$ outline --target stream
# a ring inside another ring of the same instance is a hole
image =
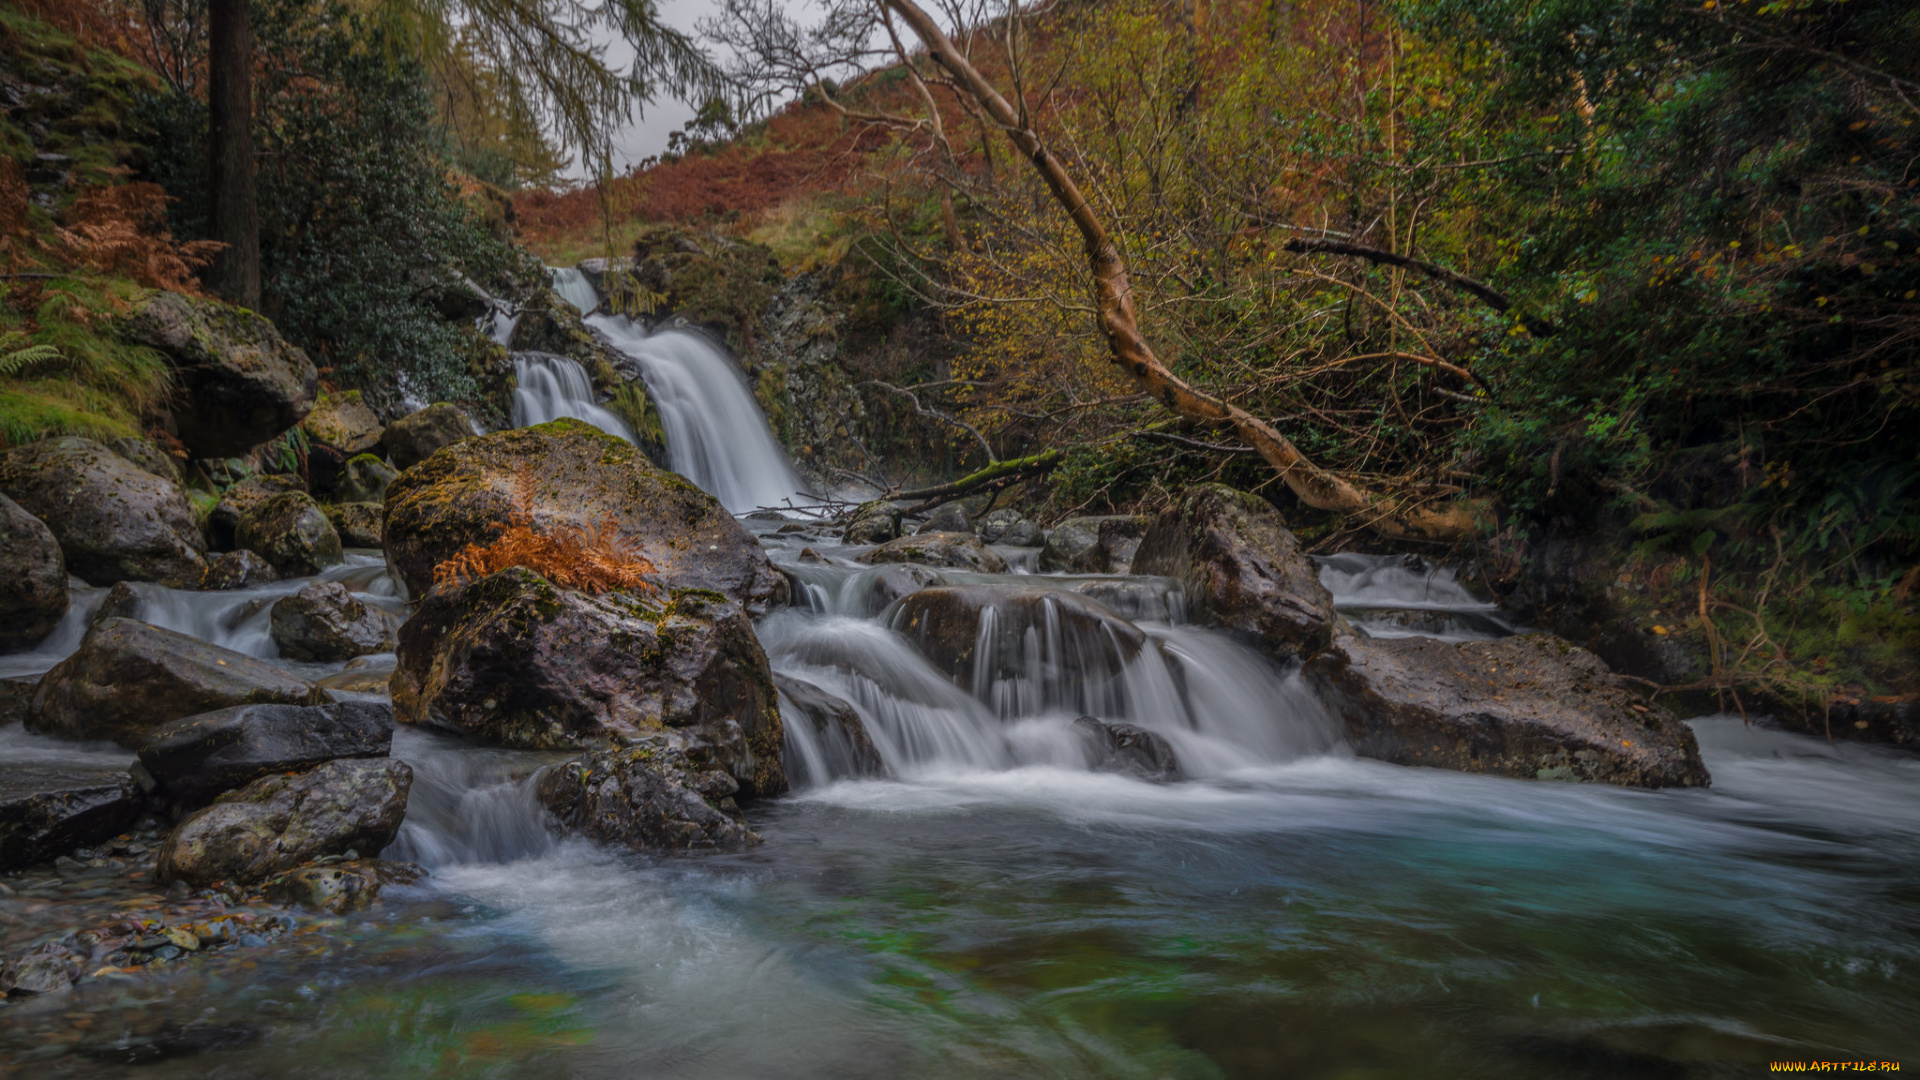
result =
[[[418,861],[431,875],[344,919],[309,915],[284,939],[139,977],[88,979],[69,992],[0,1008],[0,1075],[75,1076],[230,1077],[1370,1077],[1752,1076],[1770,1061],[1920,1058],[1920,757],[1774,732],[1727,715],[1693,721],[1713,787],[1655,792],[1464,775],[1356,759],[1297,674],[1222,634],[1186,623],[1179,588],[1160,579],[1033,573],[1031,550],[1004,549],[1014,574],[938,573],[949,583],[1011,582],[1094,600],[1147,636],[1130,657],[1047,624],[1028,632],[1024,652],[958,686],[892,627],[882,574],[824,531],[747,517],[773,559],[799,583],[794,603],[759,624],[772,666],[852,702],[881,753],[886,776],[853,778],[845,752],[788,723],[793,794],[746,808],[765,844],[740,854],[656,858],[555,838],[525,782],[535,768],[566,755],[482,749],[441,734],[401,728],[392,751],[416,769],[406,824],[386,857]],[[1519,629],[1440,568],[1347,553],[1320,562],[1341,612],[1368,632],[1469,640]],[[266,604],[304,580],[232,593],[189,593],[142,585],[140,618],[292,667],[347,694],[382,694],[391,655],[326,666],[280,661],[264,628]],[[1186,779],[1167,784],[1093,771],[1070,722],[1084,710],[1149,727],[1172,741]],[[689,360],[642,363],[663,416],[679,407],[746,459],[762,453],[733,418],[744,381],[674,398],[651,373]],[[46,739],[0,728],[0,758],[124,764],[128,751]],[[0,674],[42,671],[75,646],[101,590],[86,590],[57,634],[36,652],[0,658]],[[356,552],[324,576],[393,611],[402,601],[377,552]],[[741,511],[800,490],[785,460],[723,501]],[[560,365],[528,409],[597,408]],[[682,471],[717,492],[729,470],[709,463]],[[620,347],[667,355],[659,336],[633,332]]]

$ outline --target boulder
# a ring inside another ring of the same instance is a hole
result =
[[[76,848],[94,844],[128,829],[140,815],[141,807],[132,777],[123,770],[37,767],[0,767],[0,872],[53,859]]]
[[[1039,526],[1017,511],[1010,508],[1002,508],[988,513],[980,522],[978,532],[982,540],[988,544],[1013,547],[1041,547],[1044,543],[1045,537]]]
[[[188,502],[178,485],[144,471],[95,441],[64,436],[25,445],[0,453],[0,491],[46,525],[58,542],[64,556],[67,571],[98,587],[124,580],[158,581],[176,587],[191,587],[199,582],[205,567],[205,543]]]
[[[842,537],[843,542],[850,545],[882,544],[901,536],[901,513],[895,504],[885,501],[871,501],[858,507],[844,529]]]
[[[154,728],[137,750],[142,784],[180,808],[196,808],[213,801],[216,796],[273,773],[303,770],[329,760],[388,756],[394,727],[392,705],[383,702],[352,701],[310,706],[275,704],[241,705],[182,718]]]
[[[749,795],[776,795],[788,786],[780,767],[781,723],[768,662],[743,611],[718,594],[681,590],[644,599],[620,593],[597,597],[558,588],[529,569],[510,568],[461,587],[441,587],[429,593],[401,628],[391,691],[398,721],[455,731],[491,745],[527,748],[603,747],[658,736],[705,768],[719,768],[734,776]]]
[[[262,555],[282,577],[310,576],[343,560],[343,549],[339,535],[312,497],[302,491],[276,495],[257,505],[241,516],[236,533],[236,545]]]
[[[1100,605],[1077,594],[1033,586],[1009,585],[962,585],[922,589],[897,602],[889,619],[892,629],[906,637],[938,669],[979,695],[995,682],[1017,678],[1033,678],[1046,701],[1033,704],[1065,704],[1079,684],[1114,678],[1147,644],[1146,634]],[[1039,660],[1042,671],[1028,671],[1032,658]],[[991,635],[982,633],[990,615]],[[1037,647],[1037,657],[1030,658],[1029,647]],[[981,656],[983,643],[993,651]]]
[[[547,768],[536,778],[535,791],[541,803],[566,831],[597,841],[644,851],[739,850],[760,841],[740,818],[733,801],[734,781],[724,770],[697,768],[672,749],[649,745],[604,751]]]
[[[971,534],[942,533],[921,533],[897,538],[861,555],[858,560],[871,564],[894,563],[909,563],[927,566],[955,568],[987,573],[1006,573],[1009,568],[1003,558]]]
[[[1085,573],[1126,573],[1149,523],[1147,517],[1127,515],[1070,518],[1063,521],[1048,533],[1039,558],[1039,569],[1050,572]]]
[[[1310,654],[1329,641],[1333,619],[1332,595],[1319,581],[1317,567],[1302,551],[1276,510],[1262,498],[1217,484],[1196,486],[1177,506],[1158,516],[1133,558],[1132,574],[1166,576],[1184,584],[1190,617],[1197,622],[1221,626],[1248,638],[1275,658]]]
[[[884,774],[886,768],[858,713],[848,702],[808,681],[778,673],[773,677],[782,702],[783,728],[787,736],[782,758],[791,781],[797,786],[823,783],[844,776],[872,776]],[[795,744],[794,733],[802,723],[811,729],[810,752]]]
[[[397,468],[406,470],[427,459],[441,449],[475,437],[472,421],[464,411],[450,403],[441,402],[433,404],[392,422],[384,429],[382,444],[388,457]]]
[[[500,432],[468,440],[407,471],[388,491],[385,537],[387,556],[415,597],[431,587],[435,567],[468,544],[490,542],[514,513],[515,488],[524,478],[531,487],[533,520],[537,529],[567,526],[590,529],[607,522],[658,570],[653,579],[664,587],[716,591],[757,615],[787,600],[788,585],[752,534],[713,498],[676,474],[657,468],[633,445],[578,420],[564,419],[534,427]]]
[[[283,657],[305,661],[332,662],[391,650],[395,640],[385,614],[362,603],[339,582],[315,582],[272,604],[269,630]]]
[[[23,677],[0,677],[0,728],[23,722],[28,714],[40,675]]]
[[[12,500],[0,494],[0,652],[15,652],[33,648],[56,628],[68,609],[69,597],[65,559],[51,529]]]
[[[215,301],[162,291],[148,296],[125,321],[129,338],[164,354],[176,371],[172,413],[178,436],[195,459],[240,455],[298,425],[313,407],[318,381],[317,371],[304,352],[286,342],[268,320],[248,310]]]
[[[1131,724],[1105,721],[1084,715],[1074,721],[1074,729],[1086,739],[1091,750],[1091,767],[1096,771],[1122,773],[1153,781],[1171,781],[1179,778],[1178,758],[1165,738],[1147,729]]]
[[[138,747],[154,727],[187,716],[241,704],[273,702],[296,704],[324,704],[324,695],[310,683],[273,664],[215,646],[180,633],[124,618],[109,618],[90,628],[77,650],[46,673],[37,690],[26,721],[28,729],[67,739],[105,739]]]
[[[378,503],[366,502],[329,503],[321,508],[335,530],[345,548],[368,548],[377,549],[382,547],[385,508]]]
[[[258,883],[322,857],[376,854],[393,841],[405,814],[413,772],[407,764],[388,758],[332,760],[300,774],[278,773],[260,778],[184,818],[165,840],[160,851],[156,878],[163,883],[181,881],[196,888],[222,881],[244,884]]]
[[[1184,593],[1180,587],[1155,579],[1146,580],[1099,578],[1077,583],[1074,591],[1091,598],[1130,621],[1186,622]]]
[[[358,502],[384,504],[386,492],[391,483],[398,475],[398,471],[381,459],[371,454],[361,454],[347,461],[335,486],[333,494],[336,501],[347,503]]]
[[[206,532],[208,540],[213,549],[221,551],[234,550],[239,522],[244,514],[277,495],[306,491],[298,476],[261,474],[252,474],[234,483],[223,492],[219,501],[207,518]]]
[[[961,502],[949,502],[938,506],[916,530],[916,533],[971,533],[975,531],[971,517]]]
[[[230,551],[214,557],[209,562],[200,586],[201,590],[218,591],[248,589],[278,581],[278,575],[264,558],[251,550],[242,550]]]
[[[860,614],[870,617],[881,613],[896,600],[930,586],[947,584],[946,579],[930,567],[909,563],[886,564],[874,570],[863,572],[863,578],[870,575]]]
[[[374,901],[385,886],[414,884],[426,875],[421,868],[413,864],[378,859],[364,858],[300,867],[269,879],[262,888],[263,897],[275,902],[299,905],[341,915],[366,907]]]
[[[177,484],[182,482],[183,478],[179,462],[148,439],[128,436],[114,439],[106,444],[110,450],[152,475]]]
[[[1331,645],[1307,662],[1305,676],[1345,722],[1348,740],[1359,755],[1397,763],[1533,779],[1574,780],[1646,787],[1703,787],[1710,782],[1690,729],[1662,708],[1641,702],[1596,656],[1549,634],[1527,634],[1491,641],[1449,643],[1429,638],[1371,639],[1342,630]]]
[[[321,394],[300,426],[311,440],[334,447],[349,457],[368,453],[381,443],[383,429],[378,417],[364,401],[360,390]]]
[[[115,584],[106,594],[95,608],[88,621],[91,627],[112,618],[139,619],[144,612],[147,602],[146,591],[132,583],[123,581]]]

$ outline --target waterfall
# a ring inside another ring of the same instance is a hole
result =
[[[636,362],[660,416],[671,467],[719,499],[728,510],[739,513],[762,507],[775,507],[802,496],[800,480],[775,439],[744,378],[724,350],[700,334],[668,328],[650,333],[623,316],[601,316],[586,319],[610,346]]]
[[[565,417],[579,419],[630,442],[635,441],[634,433],[620,417],[597,403],[591,381],[583,367],[573,359],[553,354],[525,352],[514,354],[516,385],[512,402],[512,426],[525,427]]]
[[[579,268],[550,268],[549,273],[553,289],[563,299],[580,311],[583,316],[593,311],[599,305],[599,295],[593,284]]]

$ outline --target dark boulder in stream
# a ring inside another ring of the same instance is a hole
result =
[[[772,675],[751,623],[739,607],[716,593],[683,590],[642,598],[618,592],[596,597],[557,587],[529,569],[513,567],[463,586],[441,586],[427,595],[400,631],[392,690],[397,720],[456,732],[495,746],[537,749],[605,747],[658,736],[703,767],[723,769],[750,795],[775,795],[788,787],[780,762],[782,732]]]
[[[278,580],[278,574],[264,558],[255,552],[245,549],[221,554],[210,560],[200,586],[202,590],[221,591],[255,588]]]
[[[224,491],[206,520],[206,532],[209,543],[215,550],[224,551],[235,549],[239,520],[249,511],[277,495],[307,490],[299,477],[291,475],[255,474],[235,482]]]
[[[841,776],[871,776],[885,773],[884,764],[858,713],[849,703],[806,680],[777,673],[774,677],[782,701],[783,727],[789,737],[785,757],[788,773],[796,773],[796,756],[800,774],[792,776],[796,784],[805,781],[823,783]],[[813,764],[797,753],[791,740],[795,727],[803,723],[811,726],[814,738],[810,741],[822,759],[819,764],[824,775],[811,775]]]
[[[876,500],[863,504],[857,508],[843,530],[842,541],[848,545],[885,544],[901,535],[901,511],[896,503]]]
[[[312,410],[318,385],[318,372],[304,352],[284,340],[270,321],[252,311],[215,301],[162,291],[149,295],[125,322],[130,339],[164,353],[174,368],[176,393],[170,407],[178,436],[195,458],[218,458],[240,455],[298,425]]]
[[[1046,536],[1039,526],[1018,511],[1010,508],[1003,508],[987,513],[980,523],[977,531],[985,543],[998,545],[1027,548],[1043,546]]]
[[[323,857],[374,855],[393,841],[405,814],[413,771],[405,763],[387,758],[332,760],[301,774],[276,773],[254,781],[185,818],[164,841],[158,863],[158,879],[163,882],[180,881],[199,888],[217,882],[258,883]]]
[[[983,675],[990,681],[1031,676],[1055,683],[1112,679],[1149,644],[1145,633],[1099,604],[1076,593],[1035,586],[1011,585],[964,585],[926,588],[902,598],[887,619],[892,628],[914,644],[930,663],[963,687],[974,687]],[[1046,671],[1028,672],[1029,649],[1037,646],[1037,659]],[[991,655],[979,655],[983,637],[989,644]]]
[[[578,420],[562,419],[534,427],[500,432],[461,442],[402,474],[388,490],[384,540],[389,558],[414,596],[423,595],[433,584],[435,568],[467,545],[492,541],[515,514],[516,488],[527,487],[535,530],[569,527],[590,531],[607,523],[658,569],[651,579],[668,589],[712,590],[743,606],[747,614],[758,615],[788,599],[788,583],[751,533],[712,497],[676,474],[658,468],[635,446]]]
[[[1185,585],[1190,617],[1199,623],[1217,625],[1246,637],[1276,658],[1310,654],[1329,642],[1334,617],[1331,593],[1319,582],[1318,571],[1270,503],[1256,496],[1215,483],[1194,487],[1179,505],[1158,516],[1142,541],[1132,563],[1132,574],[1169,577]]]
[[[7,497],[0,495],[0,653],[31,649],[53,631],[67,611],[69,599],[65,561],[55,537],[47,526]]]
[[[155,727],[180,718],[240,704],[261,703],[322,704],[325,692],[278,666],[171,631],[126,618],[109,618],[93,625],[76,651],[43,676],[25,723],[30,730],[69,739],[106,739],[137,748]]]
[[[441,402],[433,404],[392,422],[383,431],[382,444],[394,466],[402,470],[409,469],[446,447],[475,437],[472,421],[464,411],[450,403]]]
[[[236,531],[236,546],[259,553],[284,577],[310,576],[343,560],[343,548],[339,535],[316,502],[302,490],[273,496],[248,510],[240,517]]]
[[[132,778],[125,771],[46,767],[13,767],[0,770],[0,872],[44,861],[120,833],[140,815],[141,805]]]
[[[1587,781],[1656,788],[1704,786],[1710,782],[1691,730],[1663,708],[1640,701],[1595,655],[1548,634],[1527,634],[1497,640],[1451,643],[1429,638],[1371,639],[1342,631],[1332,646],[1308,661],[1304,674],[1345,722],[1349,742],[1360,755],[1392,762],[1532,779]]]
[[[678,752],[662,746],[646,745],[605,751],[544,769],[536,781],[536,795],[564,829],[602,843],[617,844],[635,850],[736,850],[758,843],[760,839],[742,820],[732,798],[736,788],[733,778],[720,769],[701,769]]]
[[[188,717],[157,727],[138,749],[139,765],[157,793],[184,809],[202,806],[224,791],[235,789],[269,774],[308,768],[334,759],[388,756],[394,728],[392,706],[383,702],[350,701],[316,706],[269,704],[238,706]]]
[[[949,532],[923,532],[891,540],[859,557],[860,561],[871,564],[904,563],[969,570],[987,573],[1005,573],[1009,569],[1004,559],[972,534]]]
[[[1081,716],[1074,721],[1074,727],[1089,743],[1093,751],[1091,766],[1096,771],[1122,773],[1153,781],[1169,781],[1178,779],[1180,774],[1177,756],[1165,738],[1137,725],[1106,721],[1090,716]]]
[[[270,614],[270,634],[284,656],[303,661],[330,662],[391,650],[395,638],[384,613],[363,603],[336,581],[310,583],[296,593],[274,602]]]
[[[381,504],[370,502],[346,502],[325,505],[321,508],[338,535],[344,548],[379,549],[383,544],[383,525],[385,510]]]
[[[1069,518],[1059,523],[1046,536],[1039,558],[1039,565],[1042,571],[1076,573],[1127,573],[1151,520],[1145,516],[1117,515],[1111,516]]]
[[[93,440],[64,436],[28,444],[0,453],[0,491],[46,525],[60,544],[67,571],[98,587],[124,580],[155,581],[188,589],[198,583],[205,569],[205,541],[179,485],[149,473]]]

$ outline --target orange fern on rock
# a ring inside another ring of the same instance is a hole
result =
[[[512,513],[500,536],[487,544],[470,544],[435,567],[435,583],[460,583],[515,566],[531,569],[557,585],[597,594],[613,589],[653,592],[656,587],[644,577],[657,569],[630,541],[620,535],[610,514],[591,529],[559,524],[542,533],[534,529],[535,475],[530,465],[522,465],[516,478]]]

